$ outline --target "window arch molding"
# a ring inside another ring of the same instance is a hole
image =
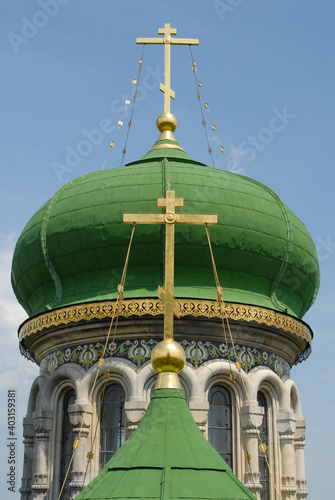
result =
[[[146,362],[140,369],[138,375],[138,379],[139,385],[138,389],[139,393],[138,396],[140,396],[146,404],[147,407],[150,402],[152,393],[156,384],[158,376],[157,372],[153,368],[150,361]]]
[[[159,374],[155,373],[149,376],[145,382],[144,386],[143,387],[144,399],[146,403],[147,407],[149,405],[155,386],[157,382],[158,375]]]
[[[101,429],[100,427],[101,419],[99,414],[103,396],[104,388],[115,384],[120,386],[124,392],[125,396],[125,402],[128,401],[133,392],[133,386],[131,376],[128,377],[129,367],[122,367],[127,369],[122,371],[121,363],[116,359],[111,361],[110,366],[105,362],[99,373],[99,376],[96,382],[90,403],[93,411],[92,415],[91,426],[89,430],[91,436],[93,436],[97,427],[97,432],[93,447],[94,457],[92,461],[92,470],[99,471],[100,469],[100,447]],[[87,373],[81,382],[78,388],[78,399],[82,401],[87,401],[96,375],[96,369],[92,369],[90,373]],[[107,384],[104,375],[108,369],[109,368],[110,374]]]
[[[66,394],[69,390],[74,390],[77,398],[77,394],[76,387],[69,380],[65,380],[56,387],[53,392],[53,398],[52,396],[53,405],[50,409],[52,413],[53,423],[51,434],[53,434],[51,437],[52,442],[56,443],[55,452],[59,441],[58,437],[61,430],[61,416],[63,405],[64,398]],[[51,458],[55,461],[55,455],[54,457],[51,451]]]
[[[274,476],[274,480],[277,485],[280,484],[281,472],[281,459],[280,450],[277,437],[277,421],[276,417],[280,409],[280,395],[273,384],[271,380],[264,379],[258,388],[257,395],[261,393],[266,403],[266,411],[268,440],[267,445],[267,454],[272,473]],[[270,475],[269,480],[269,494],[268,498],[275,498],[275,490]]]
[[[285,386],[283,382],[278,375],[273,372],[268,368],[261,368],[256,371],[251,371],[249,375],[250,379],[252,383],[252,390],[249,394],[250,400],[256,400],[258,391],[262,390],[262,388],[267,392],[274,396],[280,407],[285,407],[285,392],[286,394]]]
[[[208,392],[212,384],[219,384],[221,383],[230,387],[230,388],[234,393],[234,385],[230,379],[230,366],[228,361],[215,361],[210,363],[210,365],[204,365],[198,369],[199,391],[204,393],[207,401],[208,401]],[[238,372],[233,362],[231,369],[236,378],[235,386],[237,398],[241,401],[245,400],[245,395],[243,385],[241,382],[241,377],[242,375],[244,384],[249,394],[251,393],[251,382],[248,375],[242,371],[243,372]]]
[[[233,468],[234,461],[233,444],[234,440],[233,425],[233,405],[231,392],[224,384],[215,384],[209,389],[208,396],[208,405],[209,403],[208,418],[207,433],[209,441],[230,467]]]
[[[213,388],[217,386],[222,387],[229,393],[231,408],[231,463],[232,467],[236,475],[241,476],[241,473],[243,465],[241,453],[238,451],[240,447],[237,443],[237,436],[239,436],[241,432],[240,422],[238,417],[237,404],[241,406],[243,399],[243,391],[239,384],[236,383],[236,393],[238,401],[236,401],[233,383],[231,381],[229,377],[230,373],[229,370],[225,373],[218,374],[207,381],[205,396],[206,400],[210,405],[209,399],[210,393]],[[210,408],[209,410],[206,436],[210,443],[211,441],[209,431]]]
[[[132,395],[136,395],[135,391],[136,383],[136,374],[132,367],[122,364],[117,360],[112,360],[109,367],[107,362],[105,362],[99,373],[92,396],[92,404],[97,406],[100,402],[100,398],[103,388],[106,383],[104,376],[108,370],[110,375],[107,383],[108,385],[113,383],[121,385],[125,392],[126,401],[128,401]],[[85,377],[82,381],[80,389],[80,393],[82,396],[87,395],[88,398],[92,388],[96,375],[96,371],[93,371]]]
[[[280,403],[279,398],[277,392],[273,386],[265,380],[258,388],[257,395],[261,392],[264,398],[265,398],[267,409],[268,429],[270,442],[273,444],[276,440],[277,427],[276,416],[280,410]],[[276,461],[276,458],[273,454],[272,459]]]
[[[92,396],[92,403],[94,410],[94,416],[92,430],[93,433],[97,424],[100,428],[101,422],[100,407],[103,402],[102,400],[104,396],[105,392],[109,386],[116,385],[121,387],[124,392],[124,396],[125,402],[129,401],[129,388],[126,380],[120,373],[112,371],[113,367],[111,367],[110,376],[107,382],[102,373],[98,380],[96,384],[95,390]],[[94,453],[97,461],[99,456],[100,442],[100,429],[96,437]],[[98,468],[98,461],[96,465]]]
[[[39,405],[41,390],[41,385],[43,382],[40,377],[37,377],[34,381],[31,388],[30,392],[29,397],[26,416],[31,418],[33,413],[34,412],[39,409]]]
[[[42,374],[46,376],[42,385],[41,383],[41,408],[50,410],[54,405],[59,393],[59,388],[63,387],[66,383],[76,389],[78,400],[79,398],[79,388],[82,383],[78,384],[79,379],[81,382],[86,370],[81,366],[71,362],[69,365],[65,364],[59,367],[52,375]]]
[[[96,384],[94,392],[92,396],[92,403],[98,407],[100,403],[102,394],[104,389],[104,386],[109,387],[107,386],[115,384],[121,386],[125,393],[125,400],[128,401],[129,399],[130,393],[127,381],[120,373],[113,371],[113,367],[111,367],[110,376],[106,385],[106,380],[103,373],[99,377]]]
[[[289,391],[289,407],[297,416],[298,417],[302,417],[302,413],[301,404],[300,398],[297,386],[293,380],[289,379],[284,385],[286,390]]]
[[[156,373],[150,376],[146,381],[143,388],[144,396],[144,401],[145,399],[147,405],[149,405],[151,398],[157,382],[158,374]],[[185,398],[187,404],[189,403],[190,399],[191,391],[189,386],[187,380],[179,374],[180,385],[181,385]]]
[[[76,389],[71,380],[64,380],[54,387],[52,400],[54,405],[51,409],[53,417],[53,422],[50,439],[50,442],[55,444],[55,446],[49,446],[49,451],[48,456],[50,477],[54,477],[54,481],[51,484],[52,493],[51,498],[58,498],[61,470],[61,464],[63,420],[63,412],[65,400],[67,395],[71,390],[74,391],[75,399],[77,394]]]
[[[268,459],[271,465],[270,449],[269,444],[271,442],[271,438],[269,422],[269,399],[264,391],[260,390],[257,394],[257,403],[260,408],[263,408],[264,412],[261,424],[258,428],[259,435],[262,441],[267,447],[267,453]],[[261,500],[270,500],[270,474],[266,460],[263,454],[258,447],[258,463],[259,481],[262,486],[260,493]]]
[[[73,452],[73,445],[75,437],[72,424],[69,413],[69,407],[75,403],[76,399],[76,393],[74,389],[71,388],[66,390],[63,397],[62,412],[62,431],[60,443],[60,463],[59,486],[59,492],[64,483],[64,488],[62,493],[61,500],[70,500],[71,494],[70,484],[71,480],[71,475],[66,476]]]
[[[215,385],[221,385],[225,387],[230,391],[232,400],[232,404],[236,407],[235,394],[234,389],[234,385],[230,379],[230,374],[229,370],[226,372],[222,372],[222,373],[212,377],[207,381],[205,388],[205,398],[208,402],[208,395],[211,388]],[[244,391],[240,383],[237,378],[235,384],[236,396],[241,406],[244,399]]]
[[[97,406],[97,423],[99,430],[99,438],[96,440],[97,458],[98,465],[100,470],[125,441],[126,427],[126,411],[125,413],[126,392],[124,386],[118,381],[111,377],[106,385],[102,385],[99,395],[99,403]]]

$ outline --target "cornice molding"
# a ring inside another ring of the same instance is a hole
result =
[[[180,317],[188,316],[218,319],[226,316],[228,320],[252,322],[280,329],[291,335],[304,339],[310,345],[312,341],[312,331],[306,324],[299,320],[285,314],[258,306],[245,305],[236,303],[225,302],[225,308],[223,312],[218,301],[190,299],[175,299],[180,308]],[[73,323],[111,318],[114,313],[116,301],[105,301],[71,305],[41,314],[23,323],[19,329],[19,338],[21,342],[29,336],[50,328]],[[164,315],[164,304],[156,297],[151,299],[124,299],[118,306],[116,316],[127,318],[134,316],[140,317],[146,315],[155,316]]]

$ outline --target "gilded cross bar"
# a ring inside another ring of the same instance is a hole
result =
[[[164,84],[160,83],[160,89],[164,94],[164,113],[170,113],[170,98],[175,98],[175,92],[171,88],[171,44],[176,45],[198,45],[199,41],[198,39],[179,38],[172,38],[172,35],[177,35],[177,30],[171,27],[170,23],[165,23],[164,28],[159,28],[158,34],[165,36],[162,38],[136,38],[136,44],[164,44]]]
[[[165,242],[165,278],[164,289],[158,286],[158,296],[165,305],[164,322],[164,339],[173,339],[173,319],[175,314],[179,318],[179,309],[174,297],[174,259],[175,237],[175,224],[189,224],[194,225],[217,224],[217,215],[183,214],[176,213],[175,208],[183,208],[183,198],[176,198],[174,190],[167,190],[165,198],[158,198],[157,203],[158,208],[166,208],[165,213],[155,214],[123,214],[123,223],[150,224],[165,224],[166,229]]]

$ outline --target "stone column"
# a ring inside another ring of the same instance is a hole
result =
[[[23,421],[24,451],[24,461],[23,470],[22,485],[19,491],[21,494],[21,500],[29,500],[31,491],[32,482],[33,466],[34,453],[35,435],[32,418],[25,417]]]
[[[242,424],[244,431],[247,450],[244,450],[250,454],[250,469],[246,458],[245,464],[246,468],[244,483],[258,499],[260,499],[261,489],[259,467],[258,450],[259,442],[257,428],[261,425],[264,413],[264,408],[260,407],[256,403],[251,406],[243,406],[240,411],[241,413]]]
[[[296,416],[293,412],[290,411],[286,412],[282,412],[277,415],[277,424],[279,435],[281,453],[282,469],[282,485],[281,489],[282,495],[282,500],[291,500],[296,499],[296,472],[295,461],[294,438],[294,433],[296,429]]]
[[[33,413],[33,426],[35,433],[35,447],[33,471],[33,483],[31,487],[32,493],[31,500],[46,500],[49,486],[48,473],[49,466],[48,459],[50,432],[52,425],[52,412],[48,411],[40,410]]]
[[[124,406],[125,410],[126,423],[125,426],[125,439],[127,440],[134,432],[137,429],[138,425],[144,414],[146,409],[146,404],[144,400],[129,400],[131,401],[126,401]]]
[[[298,418],[297,422],[296,429],[294,436],[295,455],[296,463],[296,482],[297,490],[296,494],[297,500],[303,500],[307,498],[308,492],[306,488],[305,469],[304,457],[305,437],[305,429],[306,427],[305,422],[302,418]]]
[[[80,492],[82,490],[84,478],[85,480],[84,487],[91,481],[91,472],[90,467],[95,463],[100,463],[96,460],[92,461],[85,478],[85,473],[87,465],[87,456],[90,446],[89,436],[93,439],[95,428],[91,430],[91,426],[93,409],[91,405],[87,406],[84,402],[80,404],[76,403],[68,406],[68,412],[70,421],[73,427],[73,443],[79,436],[80,431],[80,441],[79,446],[75,451],[69,475],[70,482],[69,486],[70,490],[70,500],[74,499]],[[84,426],[81,427],[82,421]],[[98,473],[98,468],[96,472]]]

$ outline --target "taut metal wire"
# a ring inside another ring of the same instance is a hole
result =
[[[230,326],[223,299],[223,290],[220,284],[210,237],[207,225],[205,223],[205,228],[209,246],[217,291],[217,300],[220,304],[221,308],[221,318],[228,356],[230,374],[230,378],[233,383],[235,396],[236,398],[236,391],[235,387],[236,377],[232,370],[231,358],[230,356],[226,331],[225,324],[226,323],[229,334],[229,338],[231,343],[234,355],[236,368],[240,374],[242,384],[248,403],[251,412],[253,424],[257,434],[259,442],[259,449],[264,456],[275,491],[276,497],[279,500],[280,497],[276,483],[271,470],[266,451],[267,448],[265,443],[263,443],[260,433],[256,424],[256,421],[248,393],[242,373],[242,365],[238,358]],[[246,456],[252,479],[254,490],[256,495],[256,488],[254,480],[254,475],[251,469],[251,458],[246,446],[246,440],[239,407],[236,400],[236,405],[238,409],[239,416],[243,437],[246,452]]]
[[[116,304],[112,316],[105,343],[103,352],[98,362],[98,367],[82,420],[79,431],[78,436],[74,442],[71,458],[61,488],[58,498],[60,500],[73,460],[75,453],[78,448],[80,443],[80,439],[85,419],[96,385],[100,371],[104,363],[104,355],[107,349],[108,344],[115,317],[116,317],[116,321],[115,326],[110,353],[108,367],[106,373],[109,375],[110,371],[109,371],[114,345],[118,321],[118,313],[119,307],[124,297],[123,292],[129,260],[130,251],[135,229],[136,224],[133,223],[127,252],[124,266],[121,281],[117,288],[118,294]],[[101,406],[100,408],[97,423],[91,448],[87,455],[87,459],[88,459],[83,482],[82,489],[84,486],[89,464],[94,457],[93,448],[94,443],[97,433],[97,429],[100,422],[101,412]],[[105,377],[105,382],[103,392],[104,393],[109,377]]]

